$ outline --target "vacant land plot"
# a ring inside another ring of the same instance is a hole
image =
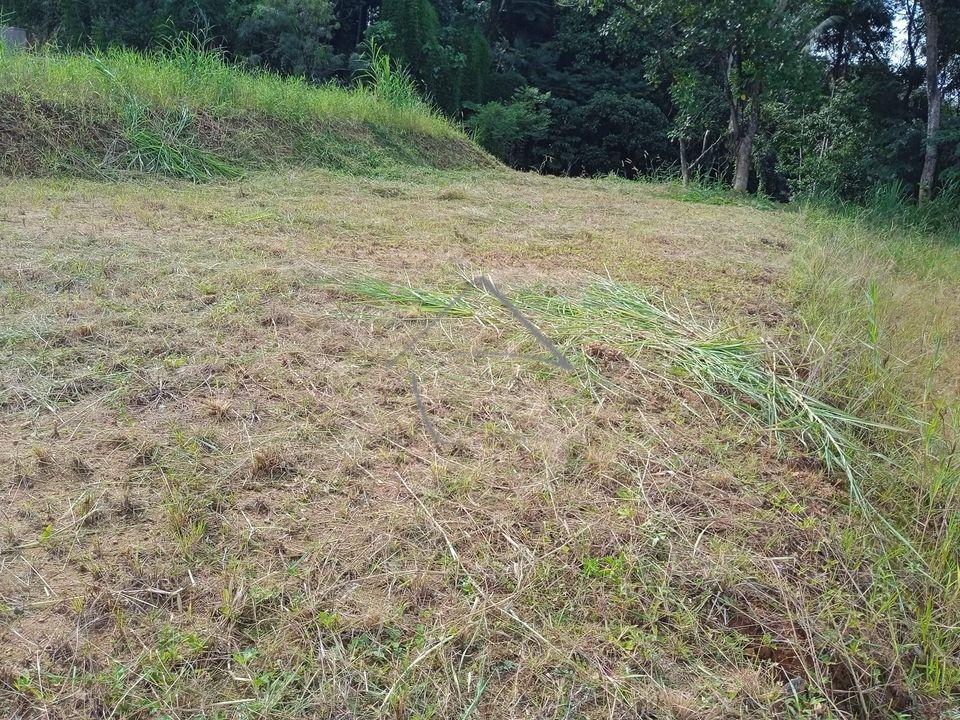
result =
[[[738,356],[737,338],[788,337],[791,323],[787,265],[801,220],[785,212],[679,202],[667,188],[618,182],[549,179],[510,173],[426,173],[401,180],[349,178],[319,171],[253,176],[232,184],[6,182],[0,189],[0,527],[0,704],[15,717],[324,717],[499,718],[852,716],[934,708],[908,686],[909,652],[890,635],[890,602],[867,577],[865,528],[851,517],[847,485],[787,436],[781,444],[677,364],[669,337]],[[494,295],[465,281],[484,274],[571,362],[564,370]],[[601,333],[580,332],[574,319],[594,310]]]

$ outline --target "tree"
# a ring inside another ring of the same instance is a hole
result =
[[[513,155],[520,166],[552,173],[595,175],[612,172],[633,176],[659,168],[671,161],[671,149],[666,136],[670,122],[663,111],[668,99],[662,87],[651,84],[645,73],[645,59],[650,56],[651,46],[643,33],[621,38],[607,31],[610,12],[586,13],[569,6],[558,6],[548,24],[542,17],[532,27],[519,22],[512,26],[513,44],[507,49],[504,39],[498,45],[497,65],[522,72],[528,84],[549,95],[546,105],[551,114],[549,131],[540,139],[514,150]],[[541,41],[540,34],[545,26],[552,27],[552,32]],[[491,86],[500,82],[494,74]]]
[[[920,0],[924,17],[925,31],[925,78],[927,102],[927,120],[924,161],[919,183],[918,200],[922,204],[930,197],[935,179],[937,159],[937,135],[939,131],[943,96],[939,76],[940,9],[937,0]]]
[[[698,76],[697,87],[706,88],[709,95],[714,87],[721,87],[727,110],[727,128],[732,168],[732,187],[744,193],[748,188],[754,143],[758,132],[762,102],[770,92],[790,82],[802,57],[801,49],[833,23],[828,20],[818,23],[813,5],[795,0],[590,0],[581,0],[594,11],[601,9],[612,10],[609,29],[624,38],[639,33],[656,38],[657,48],[655,68],[669,85]],[[712,101],[708,95],[699,100],[685,95],[683,104],[675,109],[676,133],[684,145],[686,141],[687,108]]]
[[[427,70],[427,63],[429,48],[439,45],[440,25],[436,11],[430,0],[383,0],[380,12],[380,21],[389,24],[379,39],[384,49],[390,57],[405,64],[415,76],[423,78]]]
[[[669,86],[669,93],[675,112],[670,137],[678,142],[682,184],[687,187],[695,170],[698,174],[707,166],[720,135],[712,131],[726,101],[725,94],[716,91],[716,82],[708,75],[689,68],[686,72],[676,71]],[[694,140],[702,138],[698,152],[694,150]],[[693,152],[698,153],[692,158]]]
[[[924,147],[924,160],[919,183],[918,202],[922,204],[932,196],[937,171],[939,138],[944,98],[946,93],[960,85],[960,71],[952,67],[954,78],[949,80],[949,69],[956,64],[960,48],[957,36],[960,32],[960,2],[956,0],[920,0],[925,32],[925,68],[924,72],[927,104],[926,133]]]
[[[821,14],[825,17],[835,18],[834,22],[817,38],[816,47],[827,55],[830,65],[830,79],[834,82],[844,79],[855,65],[865,63],[887,64],[883,55],[884,49],[892,39],[892,15],[887,0],[825,0]]]
[[[732,186],[735,191],[747,192],[753,149],[758,129],[760,111],[765,92],[775,85],[782,85],[795,77],[801,49],[834,23],[831,17],[816,25],[809,4],[780,0],[720,0],[709,3],[713,19],[712,25],[719,41],[718,49],[727,51],[724,89],[729,110],[728,129],[733,150],[734,169]],[[701,28],[696,28],[692,34],[702,42],[707,40]]]
[[[461,87],[461,96],[463,101],[479,103],[485,99],[492,58],[490,45],[486,38],[476,25],[468,23],[464,23],[456,28],[459,51],[464,55],[464,63]]]
[[[0,22],[9,22],[16,26],[25,28],[34,36],[42,40],[48,39],[59,26],[60,18],[60,8],[57,0],[0,0]]]
[[[330,41],[338,23],[328,0],[262,0],[248,7],[237,29],[237,53],[252,64],[263,65],[286,74],[299,75],[314,80],[326,79],[335,70],[335,61]]]
[[[436,9],[431,0],[383,0],[380,13],[380,21],[369,30],[368,36],[380,44],[391,58],[398,61],[407,68],[437,106],[449,114],[453,114],[460,108],[462,73],[465,60],[463,54],[449,42],[450,29],[442,26]]]

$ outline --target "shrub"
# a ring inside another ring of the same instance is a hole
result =
[[[772,103],[764,108],[775,129],[765,147],[776,159],[776,171],[783,176],[791,195],[796,196],[859,200],[874,186],[889,179],[884,169],[873,164],[874,154],[864,151],[873,144],[868,114],[855,88],[842,83],[831,98],[811,112],[798,112],[797,108],[785,103]]]
[[[550,112],[547,106],[549,94],[539,92],[536,88],[528,87],[518,91],[510,102],[490,102],[478,107],[477,112],[468,119],[467,126],[477,142],[494,155],[503,160],[514,164],[520,152],[524,147],[545,137],[550,125]]]
[[[668,120],[662,111],[647,99],[611,90],[599,90],[583,102],[570,104],[565,112],[553,112],[558,121],[550,133],[551,141],[541,154],[558,157],[577,160],[570,169],[575,172],[589,174],[600,173],[615,168],[631,177],[638,170],[649,170],[658,166],[671,153],[666,135]],[[567,167],[556,167],[555,170],[563,171]]]

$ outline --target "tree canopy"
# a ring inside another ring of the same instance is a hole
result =
[[[35,39],[79,48],[123,45],[142,49],[160,46],[186,31],[223,50],[232,60],[318,81],[351,82],[362,65],[365,48],[373,41],[403,65],[436,107],[471,128],[480,142],[515,166],[555,173],[588,174],[615,172],[630,176],[674,168],[687,180],[697,177],[726,182],[739,191],[762,191],[780,198],[816,193],[855,201],[880,183],[897,183],[922,198],[960,179],[960,0],[581,0],[573,4],[537,0],[241,0],[0,0],[0,10],[8,23],[26,27]]]

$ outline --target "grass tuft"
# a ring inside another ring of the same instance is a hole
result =
[[[154,119],[149,118],[148,110],[133,100],[124,113],[124,137],[128,143],[127,158],[127,168],[141,172],[156,173],[199,182],[218,178],[237,179],[243,174],[240,169],[193,145],[185,135],[190,122],[189,113],[184,109],[177,115]]]

